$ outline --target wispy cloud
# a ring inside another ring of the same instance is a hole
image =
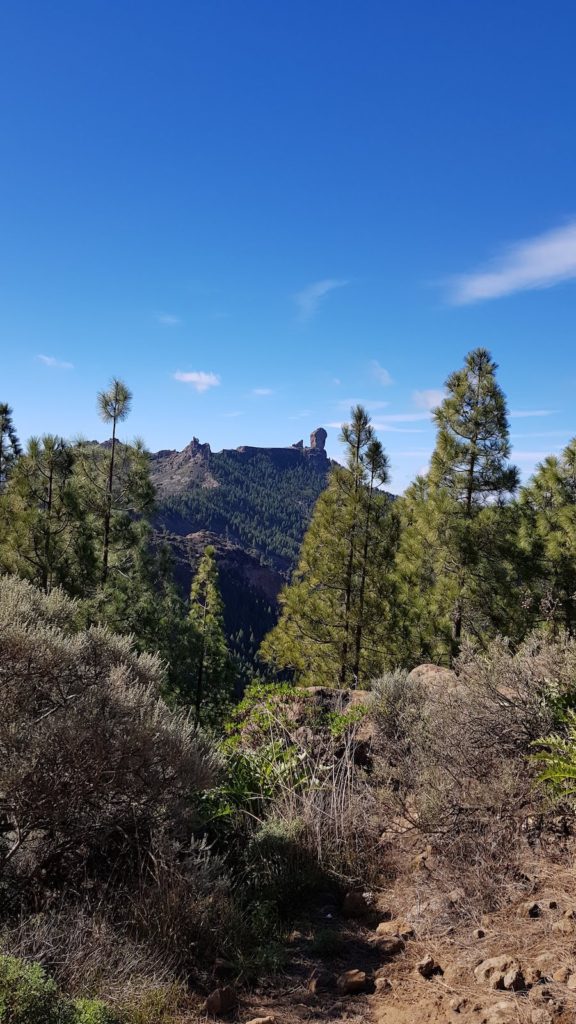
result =
[[[73,368],[73,364],[70,362],[60,360],[54,357],[41,354],[39,354],[36,359],[46,366],[52,368],[63,369],[68,370]]]
[[[251,393],[255,396],[260,397],[270,396],[274,394],[274,390],[270,388],[266,387],[253,388]]]
[[[222,414],[225,418],[236,418],[244,414],[240,411],[229,411],[231,412],[226,412]]]
[[[173,314],[167,313],[156,313],[156,319],[158,323],[164,326],[176,326],[181,324],[182,322],[181,318]]]
[[[371,360],[371,368],[372,376],[376,378],[381,385],[386,386],[391,386],[394,382],[388,370],[381,366],[377,360]]]
[[[539,409],[534,410],[512,410],[510,413],[510,418],[536,418],[547,417],[555,414],[558,410]]]
[[[220,385],[221,381],[220,376],[211,372],[199,371],[194,371],[186,372],[178,371],[173,374],[174,379],[181,382],[192,385],[198,393],[202,393],[212,388]]]
[[[295,295],[294,299],[299,311],[300,320],[308,320],[314,316],[322,300],[332,291],[346,286],[349,282],[343,279],[330,279],[321,280],[311,284]]]
[[[449,301],[454,305],[464,305],[501,297],[521,291],[549,288],[561,282],[576,278],[576,219],[564,226],[510,245],[484,268],[472,273],[455,276],[449,282]]]
[[[288,417],[291,420],[296,420],[309,418],[312,415],[310,410],[303,410],[299,412],[294,414],[293,414]]]
[[[372,425],[377,432],[405,434],[409,434],[411,435],[424,433],[425,431],[420,428],[401,427],[389,422],[385,420],[374,420]]]
[[[412,396],[412,400],[417,408],[431,411],[438,407],[442,402],[445,396],[445,392],[441,389],[426,389],[413,391]]]
[[[410,428],[402,427],[382,419],[376,419],[372,421],[372,425],[377,432],[404,434],[422,434],[424,431],[418,428]],[[342,425],[342,421],[333,421],[326,424],[327,427],[333,429],[340,429]]]

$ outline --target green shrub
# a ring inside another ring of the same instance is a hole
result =
[[[97,999],[78,999],[73,1002],[70,1015],[70,1024],[118,1024],[119,1020],[118,1016],[103,1002]]]
[[[38,964],[26,962],[15,957],[0,956],[0,1023],[5,1024],[64,1024],[65,1016],[56,985]]]

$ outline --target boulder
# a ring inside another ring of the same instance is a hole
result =
[[[217,1017],[226,1016],[232,1013],[237,1009],[238,1003],[238,998],[235,990],[230,986],[225,986],[216,989],[210,993],[206,1000],[205,1009],[208,1015]]]
[[[522,991],[526,988],[526,984],[524,976],[521,970],[517,967],[513,967],[504,975],[503,982],[503,988],[507,991]]]
[[[405,950],[405,942],[400,936],[392,936],[390,937],[377,937],[374,945],[379,954],[387,959],[395,956]]]
[[[457,676],[452,670],[429,663],[425,663],[414,668],[408,675],[407,679],[408,683],[412,683],[420,685],[433,694],[456,690],[459,685]]]
[[[516,1006],[512,1003],[501,1001],[483,1010],[480,1016],[478,1024],[517,1024],[518,1020],[517,1010]]]
[[[428,980],[437,975],[442,975],[444,972],[442,968],[438,965],[432,956],[428,953],[416,966],[416,971],[424,978]]]
[[[345,916],[352,918],[363,918],[369,916],[372,911],[372,908],[365,894],[358,891],[349,891],[344,898],[342,910]]]
[[[368,980],[365,972],[357,969],[352,969],[341,974],[337,979],[337,986],[338,992],[342,995],[351,994],[355,994],[366,991]]]
[[[503,955],[486,959],[475,968],[474,972],[476,979],[479,983],[487,985],[493,989],[504,990],[504,979],[507,974],[518,967],[517,963],[511,956]]]
[[[391,920],[382,921],[376,928],[376,935],[384,937],[399,937],[404,941],[415,938],[415,931],[411,924],[401,919],[396,918]]]

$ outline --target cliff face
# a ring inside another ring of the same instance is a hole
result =
[[[305,447],[302,440],[290,446],[280,447],[239,446],[235,449],[224,449],[220,452],[212,452],[209,443],[202,443],[195,437],[182,451],[172,450],[161,450],[151,455],[152,477],[158,494],[163,497],[181,493],[191,487],[198,486],[205,488],[218,487],[217,466],[224,460],[232,460],[241,465],[256,459],[265,459],[279,471],[298,468],[304,459],[307,464],[321,474],[326,474],[331,464],[325,449],[327,434],[324,428],[317,428],[310,436],[310,445]],[[217,474],[211,471],[213,466]]]
[[[227,632],[234,648],[247,663],[251,661],[263,636],[274,623],[277,612],[277,594],[296,564],[299,548],[317,499],[326,485],[332,464],[325,451],[326,431],[320,428],[311,435],[308,446],[301,441],[284,448],[245,446],[213,453],[209,445],[194,438],[182,451],[164,450],[151,455],[151,474],[157,496],[155,524],[171,543],[175,556],[179,580],[185,593],[189,588],[190,577],[205,546],[209,543],[215,547],[226,611]]]

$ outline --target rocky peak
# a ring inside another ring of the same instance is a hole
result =
[[[322,426],[312,431],[310,438],[310,449],[324,452],[327,436],[327,432]]]
[[[193,437],[191,441],[183,450],[182,454],[192,458],[199,456],[205,460],[209,459],[211,452],[210,443],[201,443],[197,437]]]

